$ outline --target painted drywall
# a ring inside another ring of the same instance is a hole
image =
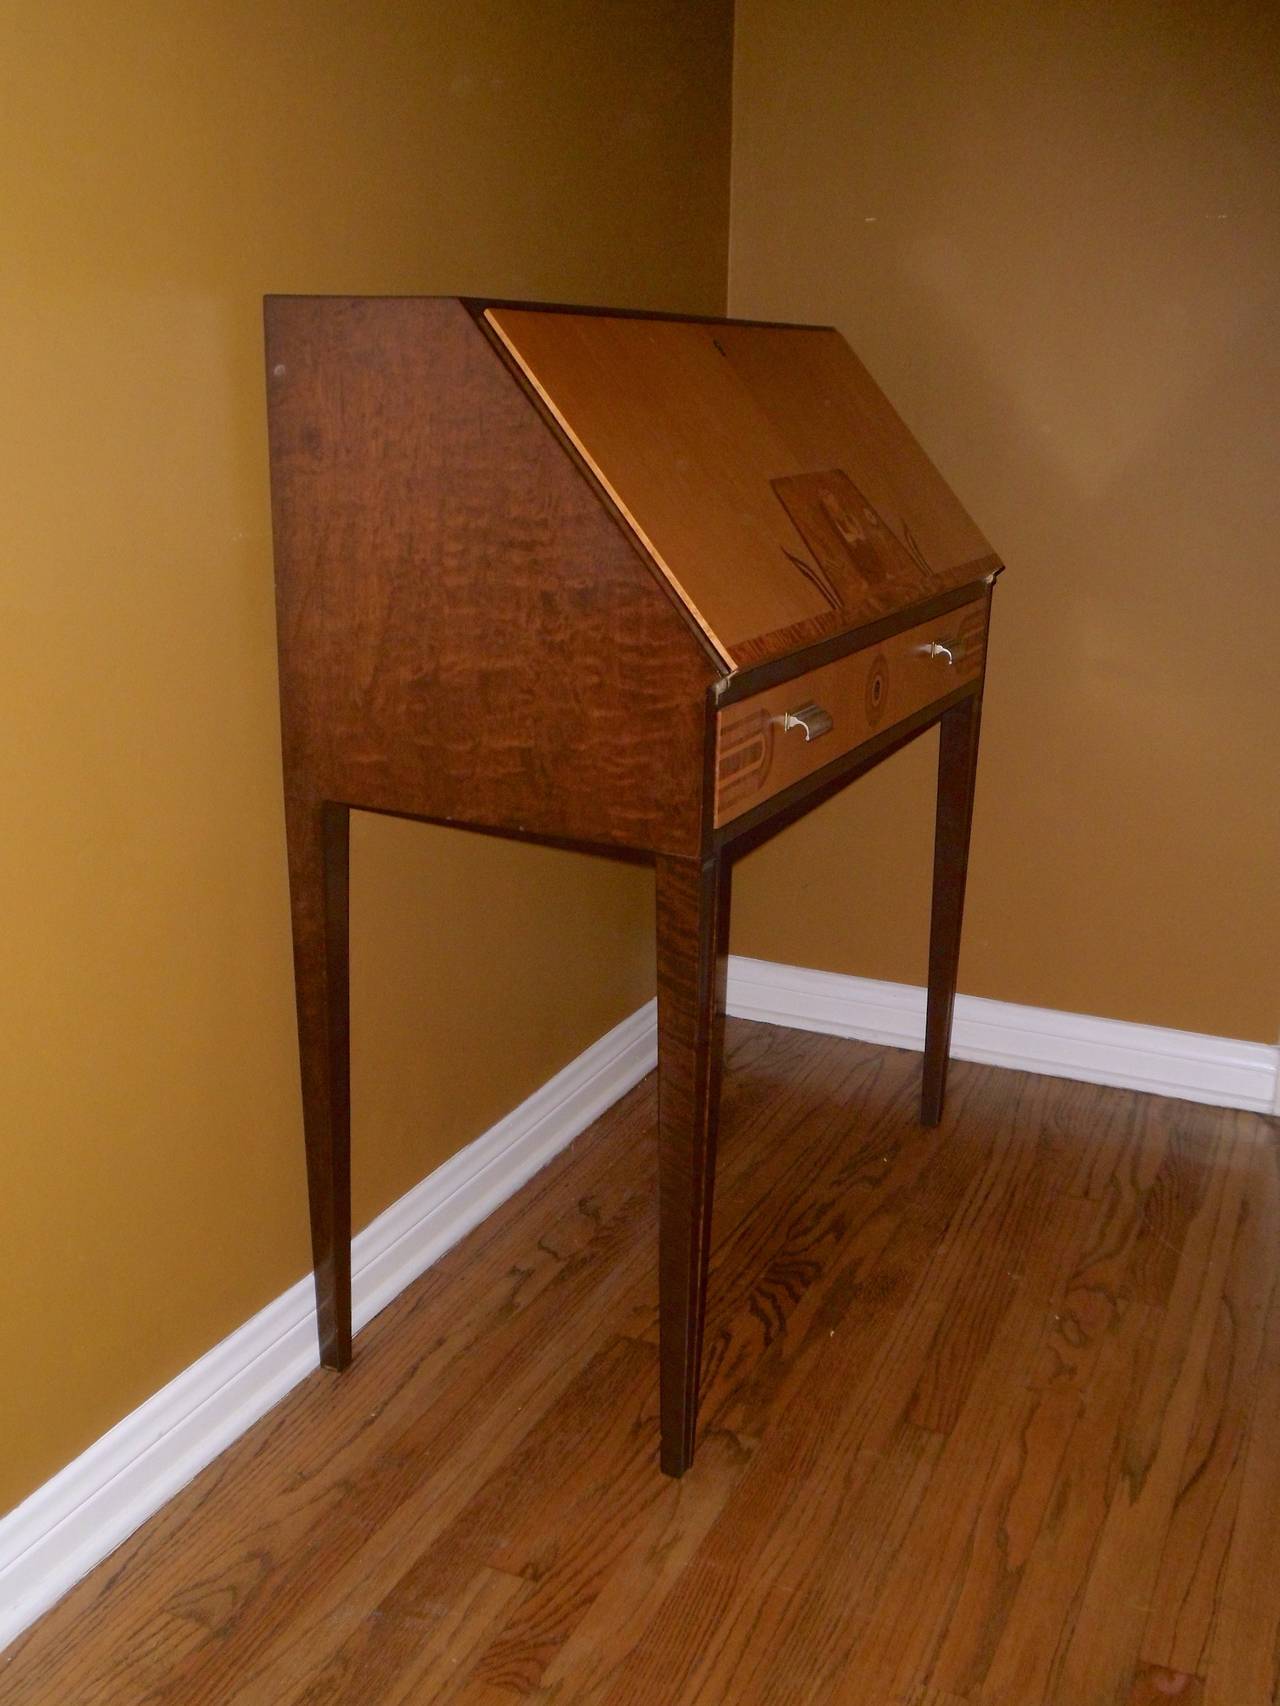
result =
[[[916,0],[742,0],[737,8],[730,312],[835,323],[845,332],[1008,563],[994,612],[961,986],[974,995],[1268,1042],[1280,1034],[1280,436],[1280,13],[1267,4],[929,5]],[[928,738],[752,856],[736,876],[734,950],[764,959],[913,983],[925,976],[934,738]]]
[[[200,6],[51,4],[6,10],[0,26],[0,760],[5,808],[0,887],[7,899],[0,997],[0,1106],[3,1110],[0,1510],[5,1509],[303,1272],[308,1264],[280,788],[260,318],[265,291],[475,292],[718,311],[724,306],[731,26],[728,4],[480,0],[459,8],[372,0],[358,7],[208,0]],[[651,877],[619,865],[369,818],[354,828],[355,1219],[363,1223],[649,995]]]

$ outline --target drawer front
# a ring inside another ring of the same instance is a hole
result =
[[[729,706],[717,715],[715,825],[719,827],[982,674],[988,601],[980,600]]]

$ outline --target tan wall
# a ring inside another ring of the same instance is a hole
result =
[[[200,5],[55,3],[7,9],[0,33],[0,769],[4,804],[0,888],[7,900],[0,996],[3,1125],[0,1510],[11,1504],[305,1270],[307,1257],[279,780],[259,305],[264,291],[469,291],[718,310],[723,304],[728,175],[730,7],[618,0],[472,0],[464,6],[209,0]],[[361,1223],[517,1101],[649,994],[650,878],[620,866],[364,818],[354,837],[356,1204]]]
[[[1266,1041],[1280,1030],[1280,473],[1280,194],[1280,13],[1267,4],[934,5],[912,0],[741,0],[737,14],[730,312],[833,321],[844,330],[1010,565],[997,593],[961,987],[980,995]],[[924,981],[931,780],[937,744],[932,736],[750,858],[735,885],[735,949],[762,957],[904,981]]]

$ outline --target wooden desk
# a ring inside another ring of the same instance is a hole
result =
[[[270,298],[266,304],[267,358],[286,810],[310,1209],[322,1363],[340,1369],[351,1359],[348,981],[348,818],[356,808],[642,858],[656,866],[660,1161],[661,1465],[679,1476],[693,1459],[712,1202],[732,859],[936,724],[941,736],[922,1120],[937,1123],[943,1102],[969,835],[991,587],[1000,562],[838,333],[830,329],[414,298]]]

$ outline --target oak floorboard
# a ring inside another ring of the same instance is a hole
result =
[[[753,1445],[727,1432],[714,1431],[701,1438],[697,1463],[699,1470],[663,1487],[648,1517],[597,1598],[542,1673],[538,1694],[547,1700],[593,1706],[615,1681],[614,1672],[624,1655],[638,1645],[668,1595],[675,1590],[690,1559],[717,1518],[749,1462]]]
[[[993,1160],[983,1133],[989,1105],[982,1096],[982,1080],[970,1078],[967,1095],[955,1088],[969,1128],[949,1124],[961,1117],[951,1112],[937,1132],[916,1130],[896,1151],[879,1132],[871,1153],[886,1147],[885,1171],[865,1196],[835,1184],[845,1221],[821,1286],[810,1288],[800,1306],[785,1316],[784,1327],[745,1361],[741,1379],[713,1377],[705,1401],[712,1415],[742,1431],[756,1433],[767,1416],[774,1441],[771,1462],[781,1465],[784,1452],[797,1453],[803,1462],[847,1417],[846,1393],[857,1390],[868,1401],[879,1401],[879,1377],[889,1372],[904,1409],[919,1368],[886,1338],[888,1323],[901,1312],[911,1317],[920,1355],[946,1311],[949,1293],[941,1289],[934,1298],[922,1276],[943,1253],[949,1229]],[[750,1333],[761,1314],[756,1287],[748,1286],[727,1331],[733,1339]],[[900,1413],[891,1400],[890,1428]]]
[[[1165,1113],[1169,1105],[1160,1099],[1095,1090],[1094,1106],[1100,1128],[1123,1132],[1122,1140],[1107,1145],[1106,1169],[1096,1155],[1083,1199],[1096,1207],[1087,1242],[1054,1320],[1055,1332],[1045,1343],[1043,1364],[1034,1377],[1036,1385],[1086,1390],[1106,1337],[1140,1295],[1133,1271],[1140,1247],[1151,1232],[1146,1202],[1166,1163],[1171,1133]],[[1087,1143],[1091,1123],[1087,1118],[1082,1136]]]
[[[1151,1117],[1152,1103],[1134,1108],[1135,1099],[1113,1094],[1100,1104],[1095,1092],[1098,1128],[1119,1139],[1106,1145],[1106,1172],[1097,1149],[1091,1157],[1089,1191],[1070,1189],[1052,1206],[1036,1251],[1041,1268],[1046,1251],[1057,1248],[1063,1257],[1056,1276],[1030,1270],[1021,1277],[1045,1302],[1044,1330],[1030,1362],[1025,1402],[1005,1434],[958,1573],[956,1598],[931,1673],[934,1683],[964,1694],[981,1687],[1009,1623],[1026,1605],[1019,1592],[1039,1545],[1036,1566],[1046,1565],[1042,1536],[1059,1537],[1053,1517],[1069,1446],[1076,1439],[1075,1468],[1083,1441],[1097,1437],[1098,1388],[1092,1388],[1093,1375],[1107,1342],[1135,1300],[1128,1269],[1144,1220],[1145,1198],[1164,1159],[1159,1121]],[[1079,1104],[1078,1086],[1068,1086],[1066,1095],[1050,1094],[1044,1117],[1046,1135],[1068,1130],[1066,1113]],[[1052,1565],[1070,1567],[1072,1548],[1052,1546]],[[1080,1423],[1087,1405],[1091,1412],[1087,1431]],[[1044,1676],[1023,1687],[1047,1686]]]
[[[976,1703],[976,1696],[960,1696],[931,1687],[921,1687],[904,1696],[899,1697],[900,1706],[976,1706],[985,1706],[985,1703]]]
[[[619,1338],[594,1358],[501,1467],[458,1512],[445,1529],[411,1561],[385,1595],[305,1688],[286,1698],[288,1706],[327,1706],[358,1698],[364,1706],[386,1706],[431,1651],[422,1634],[481,1569],[497,1569],[545,1587],[548,1576],[569,1601],[567,1611],[545,1592],[523,1594],[516,1602],[517,1613],[531,1606],[568,1616],[584,1590],[578,1576],[581,1552],[615,1540],[620,1525],[611,1518],[602,1524],[597,1507],[605,1494],[650,1503],[659,1493],[652,1474],[637,1474],[637,1465],[649,1468],[656,1362],[653,1346]],[[478,1658],[483,1682],[518,1693],[536,1683],[545,1662],[538,1649],[555,1628],[540,1628],[535,1614],[532,1625],[521,1619],[495,1654],[490,1643]],[[568,1488],[582,1485],[572,1473],[579,1464],[585,1469],[584,1508],[573,1512],[567,1525],[574,1552],[567,1585],[553,1558],[533,1555],[539,1537],[554,1549],[560,1530],[551,1526],[556,1505]]]
[[[1071,1630],[1116,1478],[1113,1454],[1127,1414],[1135,1401],[1154,1347],[1157,1322],[1151,1307],[1135,1303],[1119,1316],[1100,1347],[1092,1377],[1080,1397],[1080,1409],[1047,1504],[1045,1519],[1022,1564],[1011,1603],[1004,1607],[982,1688],[996,1699],[1043,1703],[1054,1702],[1064,1640]],[[1122,1619],[1128,1626],[1144,1620],[1130,1614]]]
[[[1048,1156],[1052,1157],[1054,1187],[1066,1194],[1100,1201],[1113,1190],[1117,1176],[1134,1176],[1144,1194],[1164,1160],[1170,1136],[1164,1115],[1168,1105],[1157,1098],[1111,1093],[1095,1085],[1060,1079],[1054,1092],[1046,1101],[1042,1137]],[[1151,1118],[1157,1104],[1162,1116]]]
[[[1082,1205],[1068,1198],[1046,1207],[1042,1233],[1017,1294],[1004,1314],[912,1525],[876,1600],[870,1622],[849,1662],[886,1692],[906,1691],[926,1680],[957,1692],[971,1692],[985,1679],[985,1657],[1015,1592],[1023,1562],[1042,1523],[1079,1408],[1079,1395],[1061,1386],[1038,1390],[1030,1378],[1053,1331],[1062,1293],[1076,1256]]]
[[[852,1645],[832,1643],[833,1610],[816,1620],[803,1645],[813,1666],[825,1648],[827,1682],[852,1668],[872,1694],[898,1695],[926,1683],[959,1693],[972,1692],[986,1668],[973,1656],[966,1665],[963,1650],[971,1643],[984,1652],[1016,1583],[1018,1567],[1043,1519],[1055,1474],[1078,1409],[1078,1397],[1062,1386],[1039,1387],[1034,1376],[1061,1330],[1064,1298],[1090,1241],[1098,1210],[1090,1201],[1052,1193],[1048,1168],[1032,1167],[1022,1188],[1011,1195],[999,1237],[992,1238],[986,1260],[976,1266],[1000,1304],[981,1362],[964,1376],[958,1410],[933,1477],[893,1560],[893,1567],[868,1602],[868,1622]],[[1011,1142],[1031,1135],[1040,1125],[1046,1090],[1043,1081],[1025,1092],[1027,1105],[1010,1129]],[[1002,1272],[1012,1288],[996,1290],[990,1276]]]
[[[1226,1271],[1242,1222],[1247,1171],[1241,1150],[1245,1140],[1228,1130],[1218,1151],[1219,1164],[1188,1218],[1146,1380],[1132,1415],[1126,1419],[1118,1479],[1096,1545],[1084,1594],[1063,1657],[1060,1690],[1062,1700],[1088,1700],[1102,1706],[1124,1702],[1136,1668],[1137,1654],[1126,1620],[1115,1615],[1119,1606],[1144,1615],[1151,1604],[1164,1536],[1174,1513],[1181,1469],[1189,1443]]]
[[[877,1496],[876,1474],[904,1417],[921,1369],[965,1267],[1020,1220],[1021,1197],[1038,1190],[1033,1136],[1020,1141],[943,1144],[936,1173],[950,1175],[944,1192],[923,1192],[923,1213],[905,1214],[879,1263],[877,1288],[849,1287],[841,1316],[829,1316],[819,1374],[803,1381],[780,1403],[771,1430],[771,1451],[752,1465],[687,1573],[687,1591],[671,1603],[660,1631],[625,1671],[607,1706],[643,1699],[678,1699],[689,1703],[754,1698],[805,1605],[796,1593],[822,1554],[838,1558],[845,1602],[856,1602],[861,1573],[876,1556],[874,1544],[850,1549],[846,1536],[876,1534],[875,1525],[857,1519],[857,1506]],[[725,1577],[737,1584],[730,1611],[709,1634],[704,1628],[705,1607],[715,1603]],[[979,1098],[973,1113],[978,1129],[988,1131],[999,1110],[992,1098]],[[899,1463],[891,1453],[887,1484],[896,1487]],[[775,1519],[780,1506],[789,1512],[785,1525]]]
[[[1205,1677],[1204,1706],[1252,1706],[1255,1701],[1270,1705],[1280,1698],[1280,1572],[1277,1555],[1277,1513],[1280,1509],[1280,1288],[1274,1288],[1266,1329],[1259,1384],[1251,1412],[1240,1498],[1227,1553]],[[1271,1144],[1257,1159],[1271,1176],[1265,1200],[1273,1200],[1277,1148]]]
[[[392,1679],[385,1695],[386,1706],[413,1706],[414,1702],[428,1700],[443,1706],[466,1688],[477,1657],[511,1609],[530,1591],[530,1584],[503,1572],[481,1568],[442,1609],[442,1615],[422,1619],[414,1629],[402,1630],[399,1645],[410,1652],[410,1662]],[[348,1698],[361,1698],[361,1678],[353,1677]],[[263,1694],[263,1705],[283,1706],[284,1696]]]
[[[1280,1503],[1280,1179],[1274,1121],[957,1062],[941,1127],[917,1125],[918,1055],[731,1020],[722,1123],[699,1455],[680,1483],[657,1472],[653,1080],[635,1090],[368,1326],[347,1375],[314,1374],[0,1657],[2,1706],[774,1706],[1274,1706],[1280,1679],[1280,1581],[1273,1528]]]
[[[1023,1091],[1014,1102],[1006,1131],[998,1133],[997,1144],[1023,1150],[1027,1157],[1027,1177],[1014,1181],[993,1235],[982,1240],[967,1263],[963,1285],[955,1286],[925,1357],[908,1412],[917,1426],[949,1434],[955,1426],[990,1348],[1015,1300],[1029,1306],[1036,1321],[1043,1319],[1043,1303],[1026,1295],[1028,1290],[1057,1295],[1057,1272],[1070,1245],[1059,1229],[1047,1234],[1045,1222],[1055,1206],[1048,1168],[1040,1164],[1045,1147],[1039,1117],[1045,1098],[1043,1083],[1022,1075]]]
[[[854,1306],[880,1307],[870,1293],[903,1294],[912,1277],[907,1258],[888,1264],[885,1255],[895,1241],[925,1248],[940,1237],[969,1164],[960,1146],[939,1151],[934,1134],[916,1126],[906,1106],[913,1103],[918,1087],[907,1081],[886,1102],[894,1121],[872,1116],[852,1150],[847,1138],[833,1155],[807,1158],[785,1188],[773,1180],[740,1221],[732,1198],[725,1205],[730,1226],[721,1262],[712,1269],[714,1305],[709,1312],[708,1352],[703,1384],[703,1415],[711,1422],[753,1437],[766,1418],[784,1411],[797,1391],[805,1390],[812,1361],[830,1362],[836,1337],[849,1326]]]
[[[1132,1260],[1135,1294],[1144,1301],[1163,1306],[1173,1287],[1188,1232],[1202,1209],[1206,1193],[1222,1171],[1218,1150],[1197,1140],[1201,1123],[1196,1118],[1194,1105],[1165,1100],[1160,1117],[1168,1132],[1161,1164],[1144,1199],[1143,1225]]]
[[[744,1313],[755,1321],[755,1343],[740,1347],[750,1363],[753,1349],[766,1349],[778,1335],[784,1321],[824,1268],[824,1247],[837,1249],[848,1226],[871,1204],[891,1198],[915,1183],[937,1149],[932,1136],[912,1118],[919,1085],[908,1055],[886,1049],[871,1059],[850,1059],[841,1073],[819,1084],[778,1078],[772,1057],[786,1050],[775,1027],[759,1027],[765,1038],[754,1038],[749,1070],[769,1082],[768,1100],[742,1097],[732,1077],[726,1085],[725,1123],[734,1129],[733,1156],[746,1153],[742,1138],[763,1119],[772,1140],[753,1150],[751,1167],[744,1172],[722,1157],[716,1189],[716,1237],[711,1259],[703,1390],[715,1382],[726,1351],[725,1332],[731,1323],[741,1339]],[[656,1340],[656,1314],[649,1334]]]
[[[1218,1306],[1194,1423],[1164,1544],[1141,1652],[1147,1666],[1179,1675],[1203,1676],[1208,1668],[1226,1558],[1239,1509],[1250,1426],[1269,1309],[1276,1291],[1275,1228],[1280,1222],[1280,1185],[1268,1149],[1251,1143],[1240,1152],[1249,1173],[1246,1202]]]

